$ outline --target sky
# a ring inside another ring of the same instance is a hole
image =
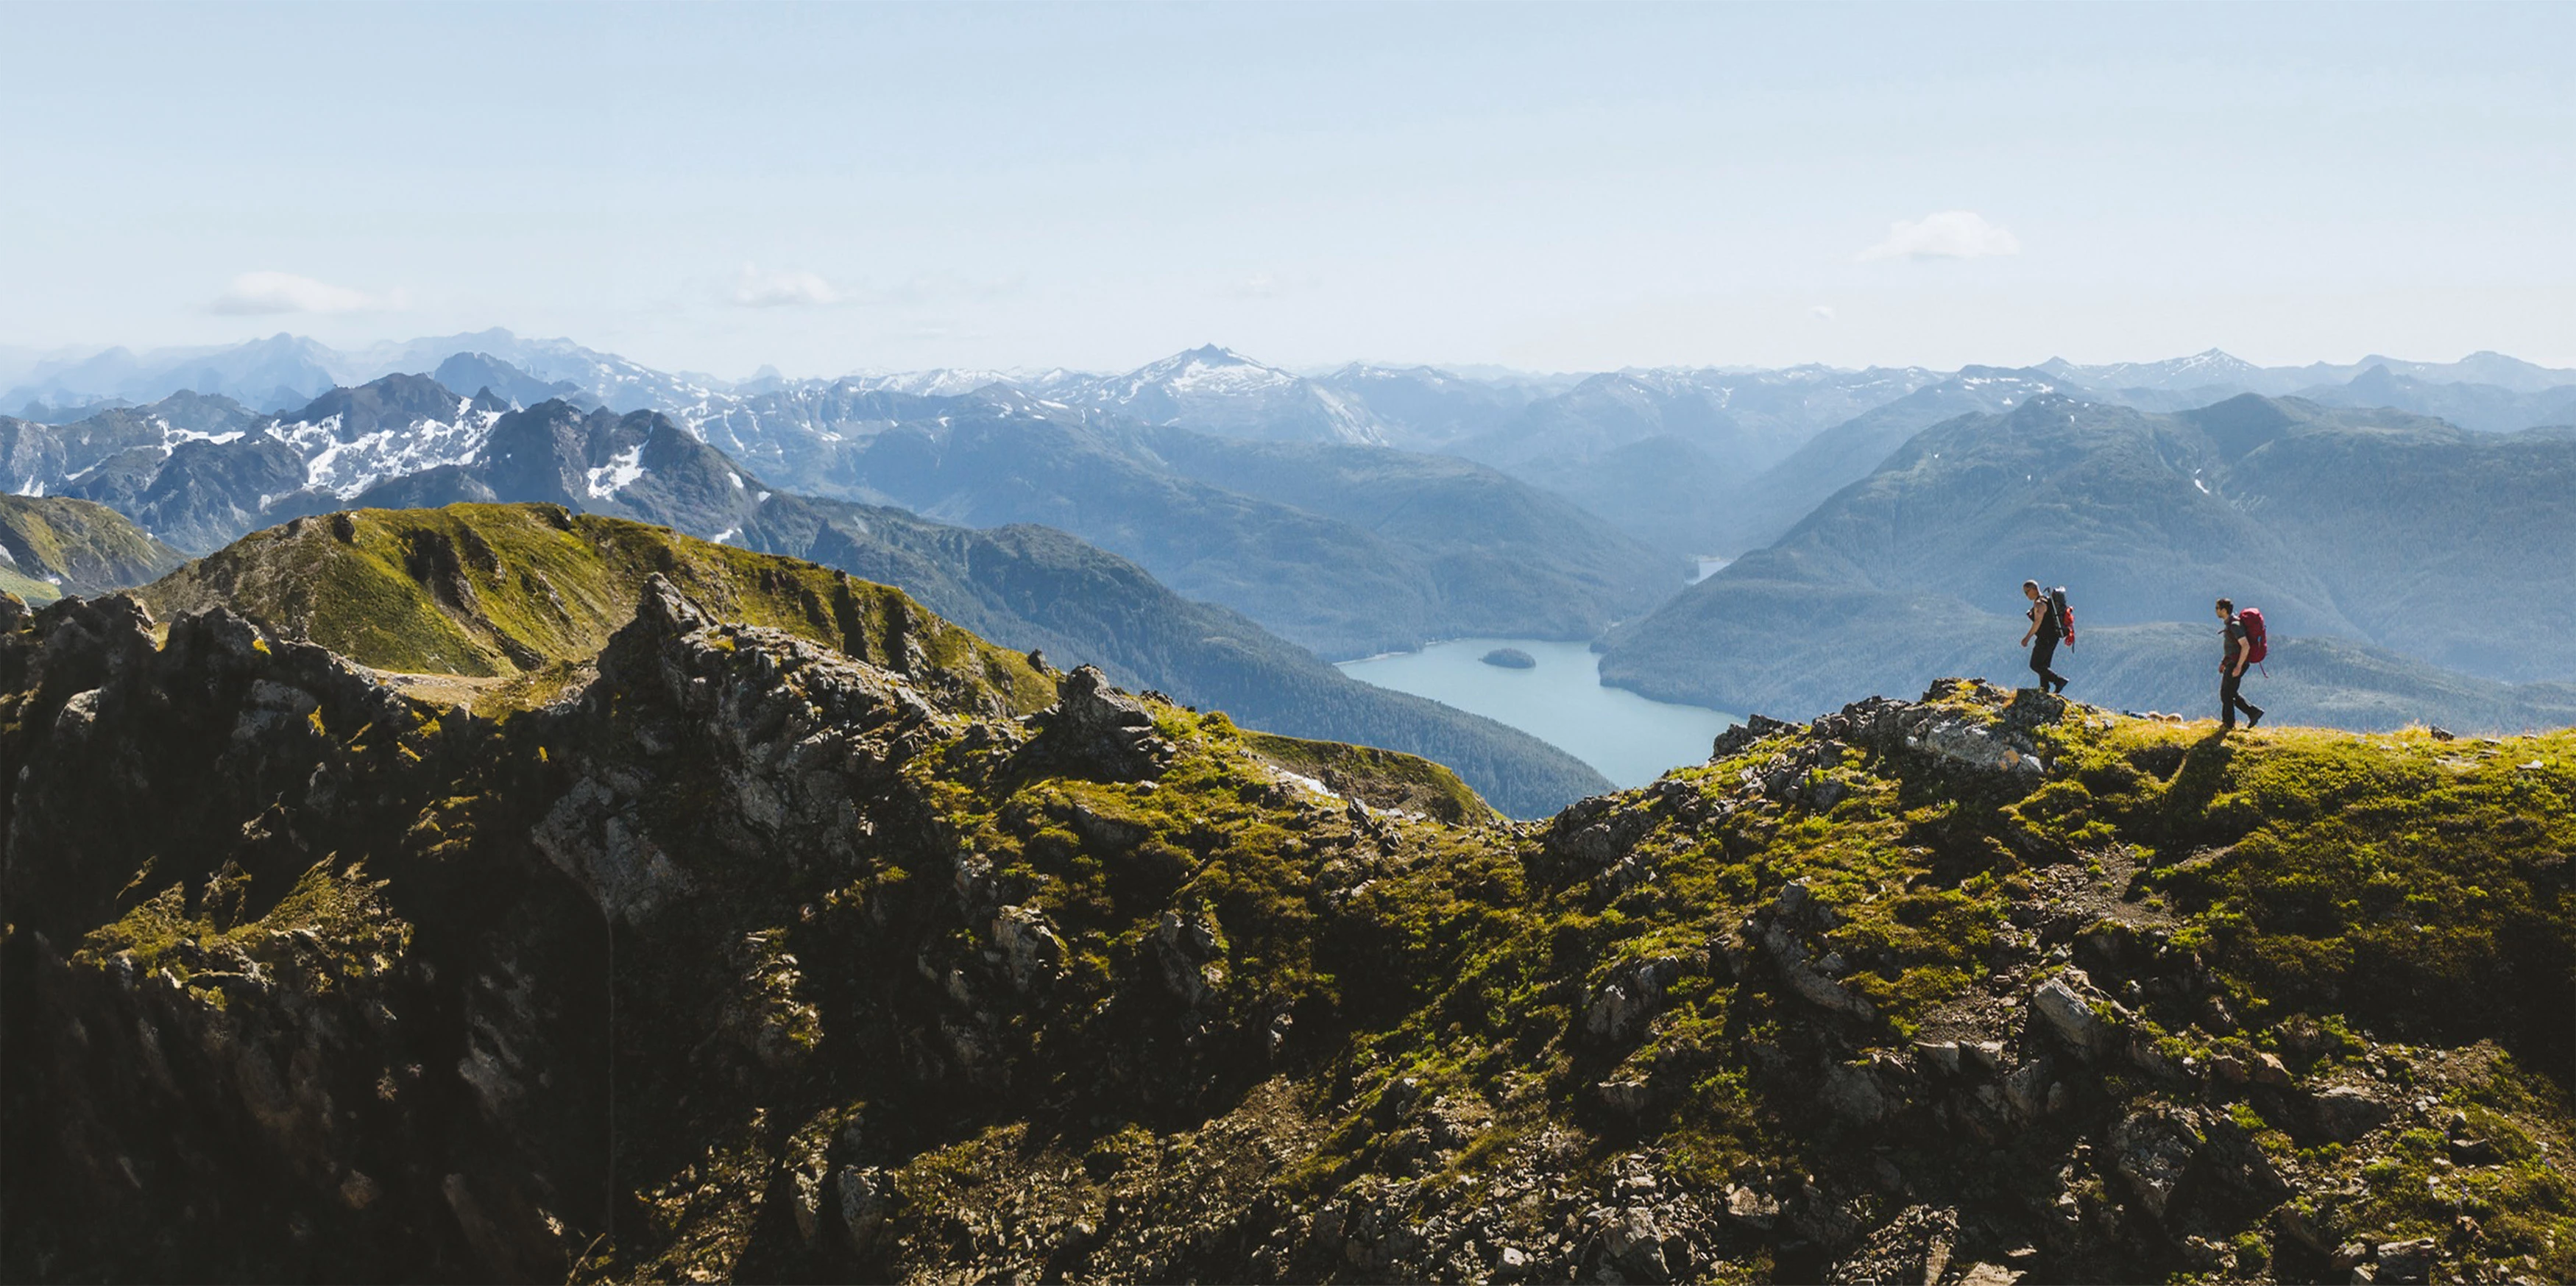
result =
[[[2218,347],[2265,365],[2386,355],[2444,361],[2484,348],[2576,367],[2576,6],[1399,6],[101,5],[0,4],[11,89],[0,101],[0,349],[219,344],[290,330],[339,346],[492,327],[572,339],[667,369],[808,376],[945,366],[1123,369],[1208,341],[1300,368],[1363,360],[1581,371],[1635,365],[1927,364],[2144,361]]]

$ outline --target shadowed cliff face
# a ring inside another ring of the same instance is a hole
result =
[[[1078,671],[1031,717],[899,645],[877,666],[780,631],[723,622],[657,576],[584,685],[498,721],[413,700],[317,647],[278,640],[220,609],[155,627],[131,599],[0,608],[0,770],[7,774],[0,1259],[12,1278],[437,1278],[1759,1279],[2272,1278],[2576,1272],[2576,1195],[2566,1182],[2576,734],[2484,742],[2270,730],[2233,741],[1971,683],[1728,734],[1709,763],[1526,827],[1439,820],[1367,802],[1424,798],[1420,781],[1364,778],[1372,758],[1276,744]]]

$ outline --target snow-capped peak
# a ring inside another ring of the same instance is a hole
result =
[[[1160,387],[1177,395],[1240,395],[1300,383],[1299,377],[1289,372],[1269,367],[1224,347],[1210,344],[1157,361],[1129,374],[1123,381],[1131,397],[1149,387]]]
[[[343,414],[272,424],[269,430],[305,457],[308,485],[349,500],[380,481],[446,465],[468,463],[476,457],[503,412],[477,408],[471,398],[460,397],[446,420],[418,417],[398,426],[389,421],[378,421],[372,430],[351,434]]]

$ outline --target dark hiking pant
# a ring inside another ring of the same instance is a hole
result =
[[[2040,679],[2040,685],[2043,691],[2064,685],[2065,679],[2050,668],[2058,642],[2057,637],[2044,635],[2033,645],[2028,668]]]
[[[2221,718],[2222,726],[2231,728],[2235,725],[2237,712],[2241,710],[2251,718],[2259,718],[2262,713],[2261,709],[2244,700],[2240,694],[2239,689],[2243,675],[2238,671],[2222,669],[2221,674],[2220,692],[2222,712]]]

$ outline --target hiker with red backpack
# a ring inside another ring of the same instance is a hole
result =
[[[2234,730],[2236,713],[2241,709],[2246,715],[2248,730],[2258,726],[2265,712],[2243,699],[2238,689],[2247,666],[2263,661],[2268,651],[2266,626],[2259,609],[2249,607],[2239,613],[2230,598],[2220,597],[2215,604],[2216,613],[2222,621],[2223,652],[2220,666],[2221,734]]]
[[[2071,649],[2074,639],[2073,619],[2063,586],[2050,590],[2044,595],[2036,580],[2026,580],[2022,588],[2030,601],[2029,626],[2019,643],[2032,648],[2028,667],[2039,677],[2041,692],[2063,692],[2068,680],[2051,669],[2055,650],[2062,639]]]

